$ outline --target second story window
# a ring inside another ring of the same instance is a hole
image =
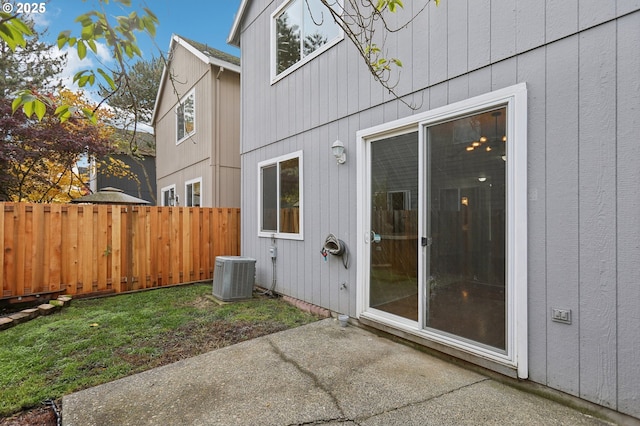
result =
[[[318,54],[327,49],[342,38],[342,33],[339,27],[335,22],[329,10],[318,0],[286,0],[272,16],[272,29],[274,48],[272,57],[273,69],[272,77],[277,78],[291,71]]]
[[[195,95],[193,91],[182,99],[176,108],[177,124],[177,139],[176,143],[180,143],[195,132]]]

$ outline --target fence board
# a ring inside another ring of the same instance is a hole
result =
[[[67,293],[75,293],[78,285],[83,278],[78,274],[82,267],[82,249],[80,233],[81,220],[80,209],[67,209],[61,214],[62,218],[61,229],[69,229],[70,240],[66,240],[67,233],[62,234],[61,243],[62,260],[66,266],[65,270],[69,269],[68,273],[62,272],[63,281],[61,283],[65,283]]]
[[[119,206],[113,206],[112,213],[111,241],[110,254],[109,256],[111,260],[111,289],[117,292],[122,292],[122,270],[121,266],[122,258],[122,244],[121,240],[122,220],[122,208]]]
[[[108,244],[109,222],[109,216],[110,206],[99,206],[97,214],[97,222],[96,226],[97,234],[96,254],[97,258],[97,281],[98,291],[107,291],[107,277],[108,265],[106,252]]]
[[[8,300],[50,292],[78,295],[123,291],[212,279],[215,255],[240,255],[240,210],[232,208],[143,207],[98,205],[76,205],[13,203],[0,203],[0,276],[2,293],[0,300]]]
[[[28,241],[25,245],[26,240],[26,206],[23,204],[18,204],[14,216],[15,223],[14,234],[16,237],[14,244],[16,271],[15,277],[17,290],[25,294],[24,277],[25,279],[25,252]],[[25,220],[18,220],[18,218],[24,218]],[[22,241],[22,245],[18,243]]]
[[[14,206],[11,207],[5,216],[5,221],[3,230],[4,234],[3,236],[4,246],[3,254],[4,258],[3,292],[3,296],[9,296],[19,291],[16,285],[16,279],[15,274],[16,270],[15,259],[15,248],[14,243],[17,239],[17,235],[14,234],[14,229],[16,221],[16,217],[14,213]]]
[[[2,291],[0,297],[11,294],[11,290],[9,284],[5,277],[5,266],[4,261],[0,263],[0,279],[2,279],[2,285],[0,288]],[[0,231],[3,235],[0,235],[0,253],[6,253],[5,248],[4,229],[5,231],[5,212],[3,211],[0,215]]]
[[[160,286],[169,284],[169,266],[171,257],[169,237],[170,233],[170,219],[169,214],[170,210],[164,208],[161,212],[161,227],[160,231],[161,237],[161,257],[162,261],[159,266],[160,266]]]
[[[181,273],[181,280],[183,279],[188,281],[192,280],[189,274],[191,266],[191,255],[190,240],[191,230],[189,224],[191,217],[192,208],[185,207],[182,213],[181,222],[182,230],[181,235],[182,239],[181,244],[181,251],[182,257],[181,261],[182,265],[180,273]]]

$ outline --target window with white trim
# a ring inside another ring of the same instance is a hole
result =
[[[299,239],[303,238],[302,230],[303,216],[302,202],[303,198],[302,165],[302,150],[294,153],[258,163],[259,187],[259,236]]]
[[[176,145],[195,133],[195,94],[193,90],[181,99],[176,108],[177,133],[176,135],[177,139]]]
[[[162,206],[174,206],[178,205],[178,200],[176,197],[175,189],[175,185],[170,185],[161,189],[161,200]]]
[[[320,53],[326,50],[343,38],[343,32],[334,20],[329,10],[324,6],[320,0],[288,0],[283,2],[272,16],[272,76],[274,80],[289,73]],[[340,7],[341,3],[336,3],[336,7]]]
[[[201,193],[202,179],[198,178],[185,182],[185,206],[194,207],[201,207]]]

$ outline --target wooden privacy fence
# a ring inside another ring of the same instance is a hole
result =
[[[0,300],[15,300],[19,297],[32,297],[55,293],[83,295],[128,291],[212,279],[216,255],[240,255],[240,210],[236,208],[162,207],[99,205],[0,203],[0,274],[2,293]]]
[[[372,251],[372,266],[377,267],[387,267],[399,274],[417,274],[418,246],[418,210],[376,210],[372,212],[371,225],[373,231],[380,235],[381,239],[379,243],[374,244],[376,249]]]

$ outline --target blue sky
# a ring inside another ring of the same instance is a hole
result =
[[[145,58],[158,57],[160,51],[165,55],[169,46],[171,35],[175,33],[240,57],[240,50],[227,44],[226,40],[232,26],[235,14],[242,0],[132,0],[132,8],[126,8],[111,0],[107,6],[97,0],[51,0],[46,4],[44,13],[31,13],[39,31],[49,28],[45,40],[55,45],[58,34],[65,30],[71,30],[73,35],[79,36],[81,27],[75,20],[77,16],[88,11],[104,8],[109,15],[114,16],[129,14],[133,9],[142,14],[144,7],[148,7],[160,20],[154,41],[144,34],[139,35],[138,42]],[[85,58],[82,62],[72,48],[68,53],[67,67],[63,73],[65,85],[75,88],[71,83],[72,77],[77,71],[97,67],[100,62],[108,66],[111,56],[104,46],[98,46],[98,55]],[[56,47],[52,53],[53,55],[60,54]],[[65,47],[62,52],[70,50]]]
[[[79,35],[80,25],[74,21],[77,16],[87,11],[105,7],[107,12],[113,16],[127,14],[133,10],[141,12],[144,5],[154,12],[160,21],[155,40],[157,45],[164,53],[168,49],[171,33],[179,34],[223,51],[239,56],[239,50],[227,44],[226,41],[241,0],[132,0],[132,8],[125,8],[112,0],[107,6],[95,0],[50,0],[46,6],[47,10],[40,16],[36,16],[37,22],[43,25],[39,28],[48,27],[49,33],[48,38],[54,42],[60,31],[70,29]],[[147,36],[141,36],[139,42],[144,52],[158,56],[157,50]]]

